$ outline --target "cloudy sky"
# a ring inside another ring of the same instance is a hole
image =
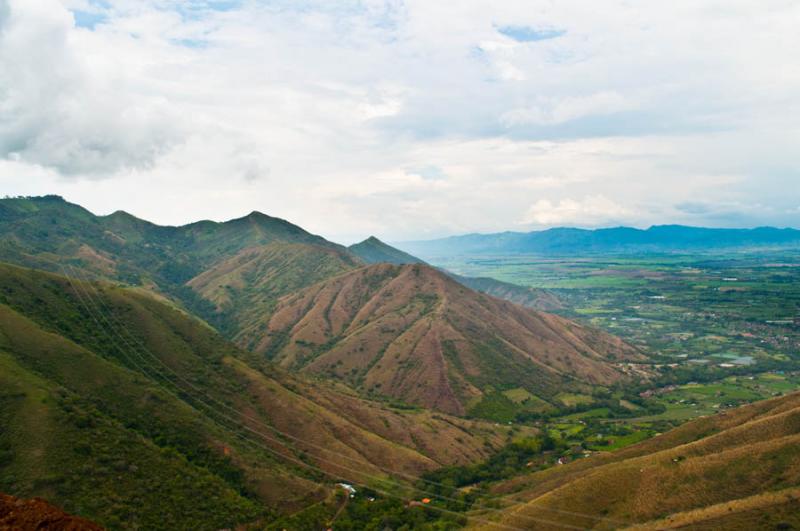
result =
[[[672,223],[715,226],[800,225],[800,3],[796,0],[493,0],[489,1],[123,0],[0,0],[0,195],[60,194],[101,214],[120,209],[163,224],[179,224],[203,218],[224,220],[258,210],[287,219],[345,244],[373,234],[394,241],[477,231],[526,230],[565,225],[586,227]]]

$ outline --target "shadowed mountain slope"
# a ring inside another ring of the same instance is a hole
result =
[[[562,529],[566,526],[597,529],[664,529],[679,528],[702,529],[792,529],[800,523],[800,392],[783,397],[756,403],[693,421],[652,439],[613,453],[597,455],[509,481],[496,488],[497,492],[515,492],[510,498],[530,500],[507,509],[501,524],[526,529]],[[549,525],[541,521],[555,521],[560,525]]]
[[[57,196],[0,199],[0,260],[59,273],[61,266],[68,264],[90,278],[103,278],[140,286],[168,296],[202,317],[231,337],[252,322],[252,312],[268,312],[278,296],[363,264],[342,246],[330,242],[281,219],[254,212],[244,217],[224,222],[202,221],[178,227],[158,226],[120,211],[107,216],[98,216]]]
[[[68,264],[90,278],[104,278],[142,286],[179,302],[214,325],[227,337],[246,347],[263,332],[264,318],[269,315],[279,297],[369,263],[418,263],[422,261],[372,237],[348,249],[311,234],[286,221],[255,212],[245,217],[222,223],[202,221],[179,227],[158,226],[120,211],[107,216],[98,216],[57,196],[0,199],[0,259],[29,267],[60,272],[60,265]],[[545,291],[522,287],[486,278],[476,279],[452,275],[466,286],[533,308],[548,310],[561,309],[557,298]]]
[[[537,312],[470,290],[430,266],[378,264],[344,274],[282,299],[271,317],[266,334],[253,346],[285,367],[298,368],[340,378],[363,389],[454,414],[465,414],[470,405],[480,401],[489,387],[523,387],[539,397],[551,397],[564,387],[584,384],[609,385],[627,377],[618,362],[641,359],[640,353],[619,339],[553,315]]]

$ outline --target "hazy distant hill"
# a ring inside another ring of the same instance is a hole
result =
[[[615,452],[599,454],[511,480],[494,488],[497,493],[513,493],[508,499],[528,501],[512,505],[499,522],[514,529],[682,529],[713,530],[796,529],[800,524],[800,392],[787,396],[740,407],[696,420],[639,444]],[[498,526],[478,526],[489,530]]]
[[[460,283],[471,289],[530,308],[545,311],[552,311],[564,309],[564,304],[555,294],[544,289],[521,286],[487,277],[467,277],[444,270],[447,274]]]
[[[627,378],[614,362],[641,359],[641,354],[617,338],[559,317],[531,310],[470,290],[436,269],[423,264],[403,265],[379,264],[334,277],[281,300],[261,341],[252,345],[282,365],[334,376],[363,389],[454,414],[463,414],[486,395],[488,388],[522,387],[537,397],[548,398],[567,387],[590,384],[610,384]]]
[[[645,230],[624,227],[592,230],[569,228],[559,228],[525,233],[509,232],[490,234],[473,234],[426,241],[409,241],[396,244],[400,249],[424,257],[433,257],[449,255],[516,254],[522,253],[568,255],[592,252],[600,253],[615,252],[670,252],[674,251],[749,247],[786,246],[800,247],[800,230],[765,227],[753,229],[723,229],[701,228],[674,225],[652,226]]]

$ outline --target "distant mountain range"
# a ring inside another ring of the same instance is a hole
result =
[[[624,227],[589,230],[572,228],[558,228],[524,233],[520,232],[507,232],[488,234],[471,234],[424,241],[408,241],[395,244],[402,250],[426,258],[459,255],[534,254],[547,255],[570,255],[591,253],[662,252],[678,252],[682,250],[692,250],[755,247],[800,247],[800,229],[764,227],[752,229],[725,229],[692,227],[676,225],[652,226],[646,230]]]

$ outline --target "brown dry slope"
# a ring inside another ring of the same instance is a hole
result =
[[[619,361],[641,359],[641,354],[618,338],[553,315],[538,312],[470,290],[434,268],[421,264],[405,265],[376,264],[337,276],[281,299],[269,322],[267,331],[253,347],[283,365],[338,377],[363,389],[461,416],[491,388],[523,387],[535,395],[547,398],[568,386],[609,385],[626,377]]]
[[[800,393],[761,402],[693,421],[653,439],[611,454],[595,456],[512,480],[497,489],[516,493],[510,498],[530,500],[508,509],[501,524],[518,528],[562,529],[566,526],[597,529],[615,529],[629,527],[639,529],[796,529],[800,524]],[[558,523],[548,526],[542,520]]]
[[[271,242],[267,245],[248,247],[230,257],[222,259],[189,281],[187,285],[202,297],[214,305],[218,313],[224,316],[229,337],[244,347],[250,347],[254,337],[258,337],[265,315],[269,314],[280,297],[336,275],[363,266],[360,260],[346,251],[335,247],[306,243]]]
[[[18,498],[0,493],[0,531],[32,531],[36,530],[47,531],[102,531],[102,527],[88,520],[70,515],[41,499],[36,498],[28,500]]]

